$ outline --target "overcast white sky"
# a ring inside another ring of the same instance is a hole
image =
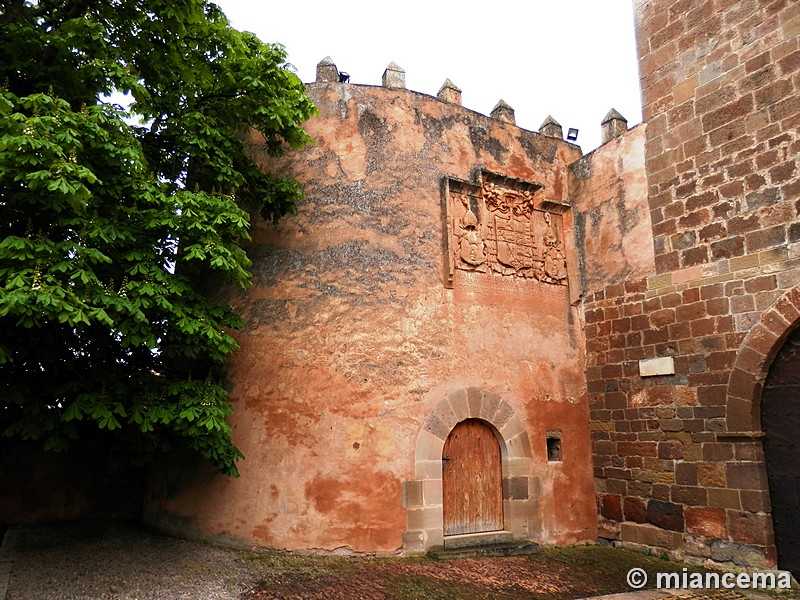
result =
[[[501,97],[515,109],[517,126],[536,131],[549,113],[565,128],[572,127],[580,129],[578,143],[586,153],[600,144],[600,122],[610,108],[615,107],[628,121],[629,128],[641,121],[641,104],[635,48],[632,0],[496,0],[479,4],[467,1],[435,0],[407,0],[388,3],[360,0],[309,0],[299,3],[246,0],[216,0],[235,28],[255,32],[263,41],[282,43],[303,82],[314,81],[317,62],[330,54],[340,71],[350,73],[351,83],[379,85],[386,66],[393,60],[406,71],[406,88],[435,96],[446,77],[462,89],[462,105],[487,115]]]

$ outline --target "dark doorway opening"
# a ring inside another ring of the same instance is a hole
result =
[[[762,425],[765,434],[764,443],[773,523],[779,568],[790,571],[796,578],[800,577],[800,527],[796,526],[800,511],[800,329],[796,329],[788,338],[772,363],[765,383],[761,404]]]

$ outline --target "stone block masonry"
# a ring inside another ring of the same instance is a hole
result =
[[[799,241],[796,218],[800,187],[797,159],[800,147],[796,134],[800,120],[799,82],[800,50],[795,29],[800,10],[795,2],[724,2],[707,0],[702,2],[637,2],[640,61],[645,120],[648,124],[647,142],[649,197],[657,272],[662,273],[750,255],[772,248],[784,248]]]
[[[736,381],[730,381],[736,368],[749,371],[763,361],[779,334],[747,338],[748,333],[759,330],[763,311],[736,312],[735,304],[755,308],[759,294],[772,293],[771,306],[783,292],[777,288],[777,277],[763,274],[763,265],[712,277],[674,283],[669,281],[681,273],[654,276],[620,287],[609,286],[586,297],[587,382],[602,536],[635,541],[619,523],[648,523],[685,534],[687,538],[671,536],[662,538],[670,549],[709,557],[714,539],[759,546],[766,562],[772,557],[769,501],[761,440],[752,421],[752,403],[733,403]],[[676,374],[642,378],[639,372],[639,360],[672,356]],[[765,252],[761,260],[785,273],[800,274],[800,263],[794,258],[772,263],[772,256]],[[773,316],[776,325],[788,329],[789,323]],[[798,306],[786,300],[787,305],[798,311]],[[621,512],[607,508],[622,505]]]

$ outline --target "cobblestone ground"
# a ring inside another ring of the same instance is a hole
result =
[[[599,546],[543,549],[532,555],[496,558],[468,558],[445,560],[326,556],[312,556],[226,548],[161,536],[129,523],[83,523],[9,529],[3,559],[13,561],[6,600],[89,599],[201,599],[206,600],[335,599],[570,599],[631,591],[624,576],[633,566],[645,569],[653,582],[656,571],[680,573],[686,565],[628,551]],[[752,597],[733,592],[678,595],[686,600],[734,600]],[[796,593],[781,598],[800,598]]]

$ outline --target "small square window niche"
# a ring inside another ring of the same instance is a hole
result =
[[[561,431],[555,431],[553,432],[548,432],[546,441],[547,443],[547,458],[548,462],[561,462],[562,458]]]

